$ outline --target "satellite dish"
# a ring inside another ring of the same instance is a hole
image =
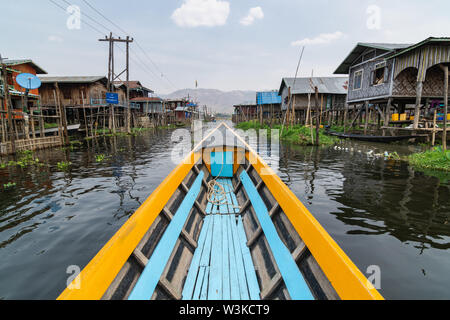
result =
[[[20,86],[25,89],[30,90],[38,89],[41,85],[41,80],[36,76],[32,74],[27,73],[23,73],[16,76],[16,81],[19,85]]]

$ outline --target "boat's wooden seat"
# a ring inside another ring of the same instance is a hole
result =
[[[218,179],[217,181],[225,188],[227,200],[223,205],[215,205],[208,203],[206,210],[207,215],[204,221],[197,248],[194,255],[184,287],[182,295],[184,300],[260,300],[260,291],[255,270],[249,249],[246,244],[247,241],[241,217],[238,215],[239,211],[238,203],[232,188],[231,179]]]
[[[200,171],[196,179],[189,190],[175,214],[154,251],[145,268],[135,286],[128,299],[131,300],[150,300],[165,268],[175,245],[181,233],[190,212],[200,192],[204,176],[204,172]]]
[[[239,175],[244,189],[252,205],[268,243],[290,296],[292,300],[314,300],[313,296],[297,265],[288,249],[280,238],[270,216],[266,206],[247,172],[245,170]]]

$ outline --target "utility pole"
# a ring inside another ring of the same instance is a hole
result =
[[[126,129],[128,133],[131,133],[131,117],[129,89],[129,44],[133,42],[134,40],[128,36],[126,39],[118,38],[114,38],[111,31],[109,37],[107,36],[103,39],[99,39],[100,42],[109,42],[109,49],[108,72],[108,88],[109,92],[114,92],[114,80],[119,79],[120,81],[120,76],[126,72],[126,80],[127,94],[125,106],[126,109],[125,116]],[[114,68],[115,67],[114,58],[114,42],[122,43],[126,43],[126,67],[123,71],[116,75]],[[112,129],[113,133],[116,133],[115,115],[114,110],[114,105],[110,105],[110,110],[111,122],[110,126]]]
[[[5,63],[4,62],[5,59],[0,56],[0,60],[2,67],[3,88],[4,94],[4,104],[7,112],[8,120],[8,124],[10,136],[11,146],[11,151],[14,155],[16,151],[15,145],[14,124],[12,117],[12,113],[10,100],[9,93],[9,89],[7,77],[7,67]],[[3,118],[3,113],[2,116]]]

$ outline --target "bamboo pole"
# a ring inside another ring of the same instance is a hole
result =
[[[319,146],[320,144],[319,132],[320,126],[320,122],[319,103],[319,94],[318,89],[319,88],[315,87],[315,95],[316,113],[316,137],[315,142],[316,146]]]
[[[7,78],[7,69],[6,64],[3,63],[3,59],[2,62],[2,70],[4,93],[4,97],[5,109],[7,110],[8,114],[8,123],[10,134],[11,147],[11,151],[14,155],[16,151],[16,149],[14,132],[15,130],[15,124],[12,117],[12,112],[11,108],[12,108],[9,94],[9,90]]]
[[[447,124],[448,104],[448,97],[449,77],[449,70],[447,65],[443,66],[444,65],[440,65],[441,68],[444,72],[444,118],[442,143],[443,145],[443,150],[446,151],[447,147]]]
[[[437,112],[437,108],[434,112],[433,126],[432,137],[432,146],[436,145],[435,144],[436,138],[436,128]]]
[[[86,137],[87,138],[89,137],[89,133],[87,119],[86,112],[85,108],[84,95],[83,91],[81,90],[82,101],[82,105],[84,118],[85,125]]]
[[[31,125],[32,135],[33,139],[36,139],[35,127],[34,116],[34,108],[33,106],[30,110],[30,115]]]

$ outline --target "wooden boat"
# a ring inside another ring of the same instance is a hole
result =
[[[80,289],[67,288],[57,299],[106,299],[153,300],[160,299],[191,300],[270,300],[277,299],[300,300],[325,299],[384,299],[312,215],[266,163],[225,123],[221,124],[209,134],[163,182],[146,201],[89,263],[71,285],[81,282]],[[236,146],[224,145],[216,141],[231,141],[217,138],[228,134],[237,142]]]
[[[361,141],[376,142],[387,143],[400,141],[423,137],[423,135],[411,135],[405,136],[407,135],[399,136],[375,136],[367,135],[351,134],[347,134],[339,132],[329,130],[324,132],[329,135],[338,137],[342,139],[352,139]]]

